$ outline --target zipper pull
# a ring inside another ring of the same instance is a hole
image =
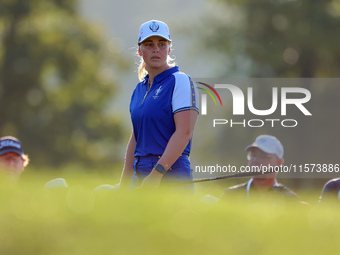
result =
[[[151,85],[153,84],[149,85],[151,84],[148,84],[148,89],[145,95],[141,104],[142,105],[146,98],[146,97],[151,89]]]
[[[141,104],[142,105],[145,100],[147,95],[148,95],[149,91],[149,89],[145,94],[145,95]]]

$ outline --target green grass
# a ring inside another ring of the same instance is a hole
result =
[[[270,200],[254,205],[245,203],[237,197],[227,202],[213,205],[201,202],[199,198],[206,194],[202,187],[195,196],[172,190],[139,190],[121,193],[94,193],[93,189],[105,180],[103,176],[92,174],[69,174],[66,179],[71,187],[64,190],[44,190],[43,186],[53,175],[31,174],[16,183],[1,177],[0,188],[0,254],[8,255],[17,254],[47,255],[128,254],[267,254],[337,254],[336,242],[339,238],[340,223],[337,216],[339,209],[337,201],[326,207],[314,206],[306,206],[279,201],[274,207]],[[310,194],[312,200],[317,194]],[[211,194],[219,193],[213,190]]]

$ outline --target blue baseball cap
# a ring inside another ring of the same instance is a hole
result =
[[[9,152],[13,152],[18,154],[22,156],[24,153],[21,142],[16,138],[12,136],[5,136],[0,138],[0,155],[2,155]]]

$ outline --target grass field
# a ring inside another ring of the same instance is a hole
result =
[[[103,193],[92,192],[94,188],[103,180],[97,176],[86,174],[69,175],[67,180],[71,187],[63,190],[47,190],[42,188],[50,176],[40,176],[33,175],[15,184],[6,178],[1,178],[0,191],[0,255],[28,254],[37,255],[138,254],[287,254],[337,254],[339,248],[335,245],[340,236],[339,232],[340,226],[338,214],[340,207],[336,202],[324,207],[314,205],[306,206],[279,201],[274,206],[270,200],[251,205],[236,197],[232,200],[224,203],[212,204],[204,203],[199,200],[205,192],[200,191],[195,195],[189,195],[182,191],[178,192],[171,190],[149,190],[120,193],[113,192]],[[314,199],[317,194],[309,194]]]

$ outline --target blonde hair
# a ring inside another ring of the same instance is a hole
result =
[[[143,81],[145,76],[149,73],[147,72],[146,68],[145,63],[142,56],[140,56],[140,60],[138,68],[138,75],[139,81]],[[175,58],[172,58],[169,54],[167,57],[167,63],[169,67],[174,67],[176,65],[175,60]],[[172,45],[170,42],[170,48],[172,52]],[[138,50],[139,46],[138,45],[137,52],[137,53],[139,57]]]

